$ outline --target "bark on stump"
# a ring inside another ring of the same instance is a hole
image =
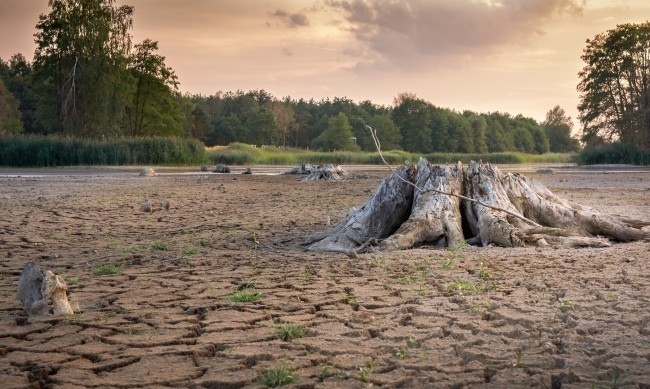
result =
[[[366,204],[339,223],[332,230],[311,235],[305,241],[310,251],[331,251],[358,253],[377,243],[382,250],[407,249],[423,245],[445,246],[452,247],[465,240],[472,245],[514,247],[530,244],[542,246],[551,244],[572,247],[602,247],[611,245],[607,238],[623,242],[642,240],[649,234],[641,229],[650,223],[602,214],[558,197],[539,182],[516,173],[502,174],[495,166],[472,161],[465,171],[460,163],[453,166],[433,166],[422,158],[417,166],[407,163],[383,182]]]
[[[44,271],[35,263],[30,261],[24,267],[20,277],[17,292],[17,297],[23,304],[24,309],[27,314],[34,315],[46,315],[50,314],[59,315],[71,315],[74,313],[68,300],[67,293],[67,285],[61,277],[48,270]]]

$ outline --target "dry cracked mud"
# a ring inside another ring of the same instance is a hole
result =
[[[361,206],[390,172],[378,169],[354,171],[349,180],[306,183],[291,175],[165,174],[149,178],[137,177],[137,172],[121,174],[57,171],[55,175],[26,174],[0,176],[0,386],[8,388],[33,387],[201,387],[218,388],[265,387],[265,374],[285,367],[296,379],[289,387],[312,388],[412,387],[469,388],[535,387],[544,388],[650,387],[650,242],[644,241],[597,249],[459,247],[452,250],[421,248],[407,251],[367,253],[352,259],[343,254],[305,252],[300,244],[303,236],[331,227],[353,207]],[[558,195],[602,211],[650,221],[650,170],[614,171],[556,169],[555,174],[536,174],[534,169],[525,174],[541,181]],[[15,296],[20,270],[30,259],[64,277],[76,315],[60,317],[27,316]],[[280,332],[281,327],[305,330],[293,338]],[[142,202],[148,201],[152,212],[141,211]]]

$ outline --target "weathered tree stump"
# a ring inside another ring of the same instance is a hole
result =
[[[67,285],[62,278],[48,270],[44,271],[35,263],[30,261],[24,267],[20,277],[17,292],[17,297],[23,304],[25,312],[30,315],[46,315],[50,314],[59,315],[71,315],[74,313],[68,300],[67,293]]]
[[[156,173],[153,168],[144,168],[139,174],[139,176],[144,177],[155,177],[156,175]]]
[[[309,174],[312,170],[316,169],[310,164],[303,164],[295,166],[283,174],[293,174],[302,175]]]
[[[231,171],[230,167],[227,166],[222,164],[217,164],[219,165],[216,165],[214,170],[212,171],[215,173],[221,173],[225,174],[226,173],[230,173]]]
[[[473,245],[511,247],[530,245],[560,245],[570,247],[602,247],[610,245],[609,239],[622,242],[641,240],[649,234],[641,229],[650,223],[601,214],[587,208],[560,198],[537,181],[516,173],[502,174],[494,165],[472,162],[465,171],[460,163],[453,166],[432,166],[422,158],[417,166],[407,163],[383,182],[365,205],[335,226],[332,230],[315,234],[304,240],[311,251],[361,252],[376,242],[382,250],[406,249],[424,245],[453,247],[464,240]]]
[[[337,166],[329,164],[325,165],[319,166],[317,168],[313,168],[308,174],[307,176],[302,179],[302,181],[330,180],[338,180],[347,174],[344,170],[340,165],[335,165]]]

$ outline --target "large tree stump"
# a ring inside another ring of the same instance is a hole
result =
[[[70,305],[67,295],[67,285],[61,277],[48,270],[44,272],[36,263],[29,261],[24,267],[20,277],[17,292],[17,297],[23,304],[24,309],[27,314],[34,315],[46,315],[50,314],[59,315],[71,315],[74,313]]]
[[[335,226],[332,230],[315,234],[305,240],[309,250],[322,251],[360,252],[368,247],[370,243],[380,243],[380,249],[406,249],[423,245],[442,246],[455,246],[464,240],[471,244],[486,246],[516,247],[532,244],[542,246],[551,244],[572,247],[602,247],[610,245],[609,239],[624,242],[644,239],[649,234],[641,229],[650,223],[602,214],[558,197],[537,181],[515,173],[502,174],[495,166],[472,161],[465,172],[460,163],[454,166],[432,166],[422,158],[417,166],[407,163],[383,182],[365,205]]]

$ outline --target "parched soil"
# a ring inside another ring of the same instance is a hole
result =
[[[304,252],[300,239],[314,232],[330,228],[352,208],[362,205],[390,172],[355,170],[348,180],[306,183],[291,175],[167,174],[146,178],[131,173],[34,175],[0,176],[0,387],[27,387],[262,387],[273,382],[269,374],[292,370],[293,387],[310,388],[400,387],[479,388],[529,387],[552,388],[650,387],[650,242],[644,241],[597,249],[459,247],[450,251],[421,248],[407,251],[366,253],[352,259],[344,254]],[[555,194],[602,211],[650,221],[650,171],[557,170],[554,174],[525,173],[547,185]],[[65,278],[76,315],[65,317],[32,317],[25,314],[15,295],[19,274],[27,261],[35,261]],[[143,201],[148,200],[152,211],[141,211]],[[239,302],[241,296],[257,301]]]

